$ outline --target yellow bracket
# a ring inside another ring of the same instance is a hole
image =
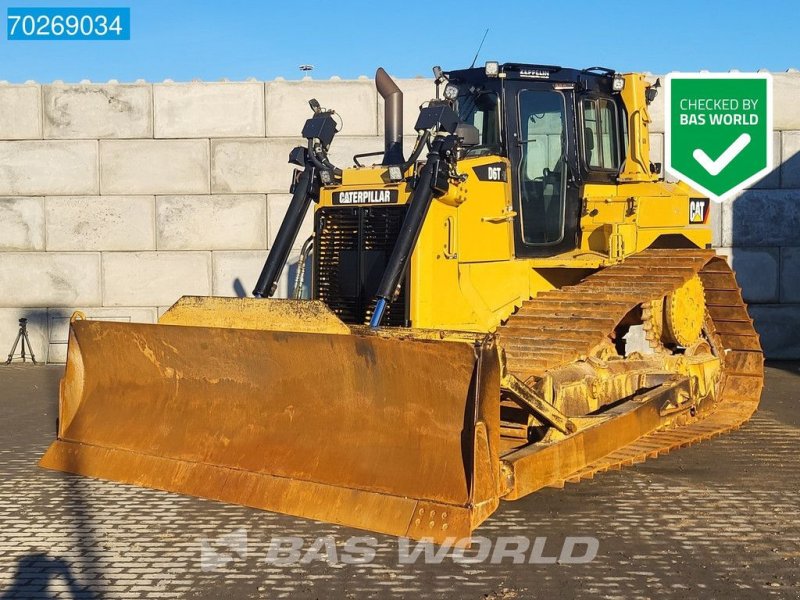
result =
[[[537,394],[526,384],[514,375],[506,373],[501,380],[501,388],[509,394],[519,404],[524,408],[531,410],[534,414],[547,422],[564,434],[574,433],[578,429],[576,424]]]

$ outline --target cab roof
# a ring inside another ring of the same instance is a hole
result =
[[[498,79],[524,81],[546,81],[558,83],[573,83],[580,89],[599,91],[610,91],[615,71],[604,67],[593,67],[586,69],[565,68],[560,66],[525,63],[500,63],[497,76],[488,76],[484,66],[444,72],[449,80],[455,83],[485,83],[489,81]]]

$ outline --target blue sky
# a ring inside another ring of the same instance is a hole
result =
[[[622,70],[638,70],[662,73],[671,70],[743,70],[800,68],[800,5],[797,0],[728,1],[612,2],[574,0],[469,2],[403,0],[364,2],[279,2],[228,0],[221,2],[177,0],[41,1],[32,2],[0,0],[3,24],[0,41],[0,80],[49,82],[58,79],[72,82],[84,79],[132,81],[191,80],[300,78],[299,64],[314,64],[313,78],[371,76],[379,64],[396,76],[429,75],[432,64],[441,64],[445,69],[469,66],[486,27],[490,30],[478,61],[492,60],[554,64],[576,67],[600,65]],[[10,6],[131,6],[131,41],[7,41],[5,10]]]

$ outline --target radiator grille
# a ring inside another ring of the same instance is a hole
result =
[[[401,228],[406,211],[405,205],[372,207],[325,207],[315,211],[314,283],[315,297],[325,302],[344,322],[352,324],[363,324],[368,322],[373,311],[375,293]],[[389,326],[408,326],[407,301],[407,284],[404,280],[399,296],[388,308],[383,323]]]

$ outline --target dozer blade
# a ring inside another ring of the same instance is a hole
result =
[[[205,326],[155,325],[76,320],[71,323],[66,371],[61,384],[58,436],[39,464],[47,468],[219,500],[418,539],[464,538],[498,506],[499,360],[492,338],[477,344],[453,341],[402,340],[342,333],[306,333],[233,328],[237,322],[259,324],[247,310],[248,304],[263,310],[275,300],[226,301],[226,327],[215,327],[214,317],[207,317]],[[202,300],[183,301],[185,319],[191,320],[191,304],[212,315]],[[336,330],[330,315],[317,316]],[[166,320],[180,322],[178,311]]]

